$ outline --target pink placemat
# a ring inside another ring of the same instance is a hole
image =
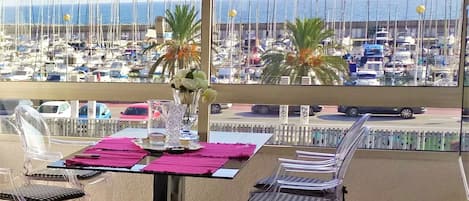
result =
[[[226,163],[228,159],[226,158],[212,158],[192,156],[187,156],[186,154],[180,155],[176,155],[166,154],[161,157],[153,161],[143,169],[143,171],[150,172],[172,173],[183,174],[212,174]]]
[[[252,156],[256,147],[256,145],[252,144],[241,144],[213,143],[207,143],[201,142],[200,145],[204,147],[202,149],[184,154],[184,155],[204,157],[223,158],[242,159],[246,159]]]
[[[140,146],[139,146],[134,143],[132,138],[104,138],[95,145],[94,144],[93,148],[100,149],[114,150],[127,151],[137,151],[142,150]]]
[[[84,158],[74,157],[65,161],[66,165],[96,166],[112,167],[127,168],[131,167],[137,163],[149,153],[133,143],[131,138],[108,138],[102,140],[97,144],[89,148],[82,152],[84,154],[95,154],[100,156],[97,158]]]

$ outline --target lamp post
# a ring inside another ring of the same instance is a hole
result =
[[[417,32],[417,41],[418,39],[416,50],[417,53],[416,58],[416,62],[414,78],[414,83],[416,87],[418,85],[418,81],[417,76],[418,78],[419,61],[421,58],[421,54],[423,47],[422,48],[423,40],[422,28],[421,26],[422,16],[425,11],[425,6],[423,5],[419,5],[416,7],[416,11],[419,16]]]
[[[230,41],[230,71],[229,75],[230,75],[229,79],[230,83],[233,83],[233,49],[234,43],[233,45],[234,35],[234,18],[237,14],[237,12],[235,9],[231,9],[230,11],[229,9],[228,16],[230,17],[231,23],[229,38],[228,38]]]

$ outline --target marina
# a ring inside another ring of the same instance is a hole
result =
[[[212,82],[227,83],[260,84],[265,62],[261,58],[264,53],[274,49],[288,50],[292,48],[291,37],[287,24],[292,18],[287,11],[298,17],[322,17],[325,23],[326,28],[334,31],[334,35],[321,43],[325,45],[338,45],[342,48],[327,48],[327,55],[343,57],[349,64],[349,71],[338,84],[351,85],[366,83],[383,86],[429,86],[451,86],[456,85],[459,54],[460,26],[456,1],[447,2],[444,13],[434,9],[438,2],[424,2],[428,7],[426,13],[423,5],[422,13],[408,12],[416,1],[407,1],[405,15],[399,12],[393,13],[392,9],[398,10],[397,4],[392,4],[385,14],[368,10],[380,1],[358,1],[352,5],[352,1],[341,0],[330,3],[316,1],[302,2],[316,8],[316,12],[307,16],[307,10],[300,11],[300,1],[285,7],[285,14],[282,18],[274,13],[283,2],[279,1],[267,1],[267,8],[259,8],[259,2],[243,1],[249,8],[236,10],[232,1],[215,1],[214,15],[215,21],[212,25],[213,45],[216,52],[212,57]],[[143,51],[152,44],[171,40],[171,31],[161,15],[156,16],[165,9],[171,9],[178,4],[190,4],[197,8],[201,5],[196,1],[128,2],[99,3],[90,1],[55,5],[50,0],[38,5],[24,2],[13,7],[4,6],[0,11],[4,18],[0,20],[2,59],[0,59],[0,79],[11,81],[77,81],[100,82],[162,82],[167,77],[158,66],[153,74],[149,76],[150,68],[165,50]],[[366,71],[376,75],[369,78],[377,81],[359,80]],[[367,10],[366,21],[362,13],[352,17],[358,9]],[[131,12],[131,16],[121,17],[124,10]],[[320,13],[318,6],[324,6],[328,12]],[[136,14],[146,8],[146,15]],[[15,8],[15,17],[8,15]],[[343,13],[336,12],[341,8],[345,9]],[[227,11],[228,15],[219,14]]]

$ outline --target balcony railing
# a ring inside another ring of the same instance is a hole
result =
[[[271,123],[254,123],[222,122],[212,121],[210,124],[210,131],[244,132],[253,133],[270,133],[275,134],[268,144],[277,145],[309,146],[328,147],[335,147],[339,143],[348,127],[344,126],[325,126]],[[438,130],[430,128],[410,129],[398,129],[379,127],[372,127],[371,132],[361,144],[360,148],[373,149],[404,150],[435,151],[458,151],[460,135],[459,130],[453,129]],[[96,119],[92,120],[68,118],[55,118],[46,120],[53,135],[60,136],[102,138],[125,128],[147,128],[146,121],[136,121],[112,119]],[[462,150],[469,150],[469,132],[464,130],[462,140]],[[157,120],[153,122],[163,126],[161,121]]]

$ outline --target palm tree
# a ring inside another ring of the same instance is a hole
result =
[[[153,74],[158,66],[162,65],[162,76],[168,71],[169,77],[173,77],[177,70],[178,69],[186,69],[200,65],[200,44],[195,39],[200,35],[201,19],[196,19],[198,15],[198,11],[195,10],[194,6],[184,5],[176,5],[175,10],[174,11],[166,10],[165,22],[168,24],[172,31],[172,39],[158,45],[159,44],[154,43],[144,50],[144,53],[151,49],[166,50],[166,53],[162,54],[151,67],[149,71],[149,78],[152,78]]]
[[[266,83],[275,84],[279,82],[281,76],[290,76],[291,83],[296,84],[300,84],[302,76],[310,76],[312,80],[316,80],[324,84],[333,84],[340,80],[340,73],[347,77],[347,63],[341,57],[324,55],[326,47],[321,43],[335,34],[332,30],[326,30],[324,22],[318,18],[310,19],[296,19],[295,23],[288,22],[287,27],[291,34],[291,38],[293,45],[292,50],[281,51],[273,49],[265,52],[262,57],[265,63],[265,67],[261,76],[262,83]]]

